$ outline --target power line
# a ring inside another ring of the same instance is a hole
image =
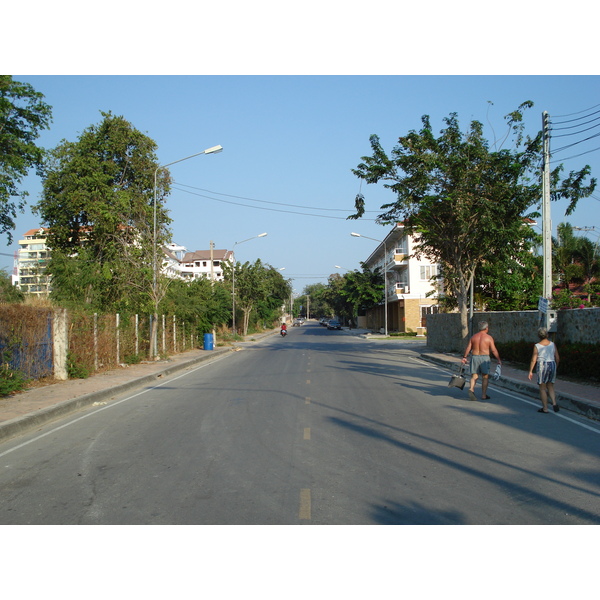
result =
[[[586,141],[588,141],[595,138],[600,137],[600,133],[588,137],[573,143],[554,150],[551,152],[554,154],[556,153],[575,146]]]
[[[564,134],[554,135],[551,137],[565,137],[573,135],[578,135],[579,133],[583,133],[590,130],[600,126],[600,123],[588,128],[582,130]],[[567,129],[572,129],[576,127],[580,127],[586,125],[595,121],[600,121],[600,116],[590,121],[574,126],[564,128],[560,128],[550,127],[551,131],[563,131]]]
[[[194,192],[176,187],[173,188],[177,190],[192,195],[223,203],[261,210],[291,214],[296,214],[304,216],[340,220],[347,220],[347,218],[328,215],[311,214],[303,212],[286,210],[264,207],[250,205],[226,200]],[[325,210],[315,208],[312,210]],[[366,220],[370,220],[374,221],[374,219],[364,219]],[[343,210],[341,209],[331,209],[334,210]]]
[[[556,115],[555,118],[561,118],[568,117],[583,113],[591,110],[595,108],[600,107],[600,104],[598,104],[583,110],[576,112],[564,115]]]
[[[268,201],[252,198],[228,194],[213,191],[183,184],[175,181],[174,183],[183,187],[189,188],[191,189],[227,197],[256,202],[281,206],[285,206],[293,208],[300,208],[310,210],[330,211],[341,212],[347,212],[346,209],[329,208],[321,207],[315,207],[299,205]],[[377,211],[364,211],[367,212],[379,212]]]

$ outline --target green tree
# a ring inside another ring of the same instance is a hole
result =
[[[485,261],[505,263],[510,259],[516,260],[523,245],[522,223],[527,211],[540,204],[541,186],[539,167],[542,149],[541,132],[534,139],[523,134],[523,112],[534,104],[528,101],[507,116],[508,136],[512,134],[513,148],[493,150],[484,136],[482,123],[473,120],[465,133],[461,131],[456,113],[449,114],[439,137],[435,136],[428,116],[422,117],[422,129],[400,137],[389,158],[376,135],[370,137],[372,156],[364,157],[353,173],[370,184],[382,183],[396,195],[396,201],[380,207],[385,211],[377,218],[380,224],[402,221],[408,232],[416,236],[416,256],[422,255],[441,265],[446,289],[454,292],[460,313],[463,338],[467,339],[469,288],[477,270]],[[562,198],[569,200],[569,211],[574,210],[578,200],[592,193],[596,184],[595,178],[586,185],[589,166],[560,180],[561,166],[557,166],[551,173],[553,201]],[[365,200],[363,194],[356,196],[356,213],[348,218],[359,218],[364,214]]]
[[[289,297],[291,290],[290,284],[284,280],[280,272],[269,265],[264,264],[258,259],[253,263],[247,262],[242,264],[238,263],[235,266],[235,286],[236,308],[241,310],[243,314],[243,324],[242,329],[243,335],[247,335],[252,314],[255,310],[257,319],[272,319],[275,311],[279,311],[284,301]],[[233,266],[224,263],[224,276],[228,281],[232,281],[233,275]]]
[[[363,313],[367,310],[384,302],[385,285],[383,275],[380,268],[370,269],[363,263],[361,263],[362,271],[356,270],[349,272],[344,275],[344,284],[340,292],[345,301],[347,306],[346,311],[347,316],[354,319],[359,313]]]
[[[43,175],[44,157],[44,150],[36,145],[35,141],[42,130],[48,128],[51,121],[51,107],[43,101],[44,95],[35,91],[31,85],[14,81],[12,77],[7,75],[0,75],[0,233],[6,233],[9,246],[12,242],[12,231],[15,227],[14,219],[17,215],[17,209],[22,212],[26,203],[27,191],[19,191],[18,187],[31,169],[35,168],[38,175]]]
[[[155,153],[157,143],[133,127],[124,117],[102,112],[102,121],[85,129],[76,142],[62,141],[52,152],[43,186],[43,196],[34,208],[50,231],[47,241],[53,253],[48,268],[52,277],[53,297],[59,301],[84,303],[91,309],[101,311],[113,310],[149,312],[152,307],[156,313],[158,303],[167,291],[162,281],[153,286],[152,250],[153,246],[154,175],[158,165]],[[167,240],[169,219],[164,208],[164,198],[168,194],[170,181],[168,172],[161,170],[157,179],[157,240],[159,247]]]
[[[552,242],[553,260],[553,272],[557,275],[559,283],[564,289],[568,289],[570,284],[583,278],[583,270],[582,266],[579,262],[579,256],[578,252],[581,238],[574,235],[572,226],[568,223],[560,223],[557,227],[557,238],[553,238]]]
[[[164,313],[175,315],[179,319],[183,320],[195,326],[198,335],[211,332],[215,328],[228,322],[231,314],[231,299],[229,286],[222,282],[212,282],[207,279],[200,278],[192,281],[174,280],[168,288],[166,295],[161,304],[161,308]]]
[[[306,285],[303,291],[304,296],[304,300],[303,304],[305,308],[308,307],[311,315],[317,317],[333,317],[335,313],[334,310],[327,300],[326,297],[328,286],[322,283]]]
[[[563,293],[557,295],[557,301],[560,306],[579,306],[582,302],[581,296],[571,298],[570,285],[580,285],[583,291],[587,295],[586,304],[591,305],[597,305],[600,285],[597,280],[600,273],[598,246],[586,237],[576,236],[573,232],[573,227],[568,223],[560,223],[557,227],[557,238],[553,238],[553,271],[557,274],[558,284],[563,288]]]
[[[19,303],[24,301],[24,295],[16,286],[12,285],[11,276],[4,270],[0,268],[0,303]]]
[[[541,244],[541,238],[526,221],[521,226],[522,243],[513,249],[513,256],[508,256],[504,262],[493,259],[484,260],[476,270],[474,282],[474,295],[475,307],[480,310],[500,311],[505,310],[532,310],[537,308],[539,297],[542,293],[542,285],[543,259],[536,251]],[[455,299],[448,296],[444,299]]]

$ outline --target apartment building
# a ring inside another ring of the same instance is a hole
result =
[[[46,265],[50,258],[51,252],[46,243],[48,229],[41,227],[27,231],[19,242],[19,249],[16,254],[12,283],[25,293],[36,295],[48,295],[51,290],[51,283],[50,278],[46,273]],[[218,281],[224,280],[223,267],[225,262],[233,263],[234,255],[232,251],[214,249],[211,241],[211,249],[188,252],[185,247],[174,243],[167,244],[163,249],[163,257],[160,271],[169,278],[190,280],[201,278]]]
[[[438,299],[442,286],[441,280],[431,279],[439,274],[439,266],[422,257],[418,259],[413,256],[415,241],[413,237],[406,234],[403,225],[398,222],[364,263],[371,269],[379,268],[386,275],[387,293],[387,321],[388,331],[408,332],[413,331],[423,335],[426,331],[427,315],[438,311]],[[385,302],[367,312],[365,327],[375,330],[382,330],[385,326]]]
[[[208,250],[198,250],[194,252],[186,252],[181,259],[180,271],[182,278],[191,279],[204,278],[215,281],[222,281],[224,278],[224,272],[223,267],[226,263],[233,264],[234,258],[233,251],[220,249],[214,249],[212,248]]]
[[[27,231],[19,241],[19,248],[16,254],[12,283],[24,293],[41,296],[48,295],[51,289],[49,277],[46,273],[46,266],[50,256],[50,252],[46,245],[47,229],[42,227]]]

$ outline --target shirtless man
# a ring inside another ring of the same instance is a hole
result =
[[[491,364],[490,351],[497,360],[499,365],[502,364],[492,336],[488,334],[488,323],[482,320],[479,324],[479,332],[471,337],[463,358],[461,363],[465,364],[469,353],[472,352],[470,367],[471,373],[470,387],[468,391],[470,401],[476,401],[474,391],[479,372],[482,376],[482,400],[487,400],[491,398],[487,394],[487,389],[489,381],[489,376]]]

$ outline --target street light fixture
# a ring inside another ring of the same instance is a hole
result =
[[[267,236],[267,233],[265,232],[247,239],[243,240],[239,242],[235,242],[232,250],[234,259],[232,273],[232,324],[233,334],[235,335],[236,331],[235,302],[235,273],[236,269],[235,250],[235,246],[240,244],[257,238],[261,238]]]
[[[384,325],[385,335],[388,336],[388,296],[387,273],[387,246],[385,240],[377,240],[377,239],[362,235],[358,233],[352,232],[350,235],[354,237],[360,237],[381,243],[384,247],[384,311],[385,311],[384,318]]]
[[[153,208],[153,290],[155,309],[154,317],[156,320],[158,311],[157,290],[157,278],[158,274],[157,255],[157,177],[159,170],[163,169],[174,164],[202,155],[220,153],[223,149],[221,145],[217,145],[203,151],[169,163],[157,167],[154,173]],[[153,359],[157,354],[157,327],[154,323],[153,332],[152,349]]]

